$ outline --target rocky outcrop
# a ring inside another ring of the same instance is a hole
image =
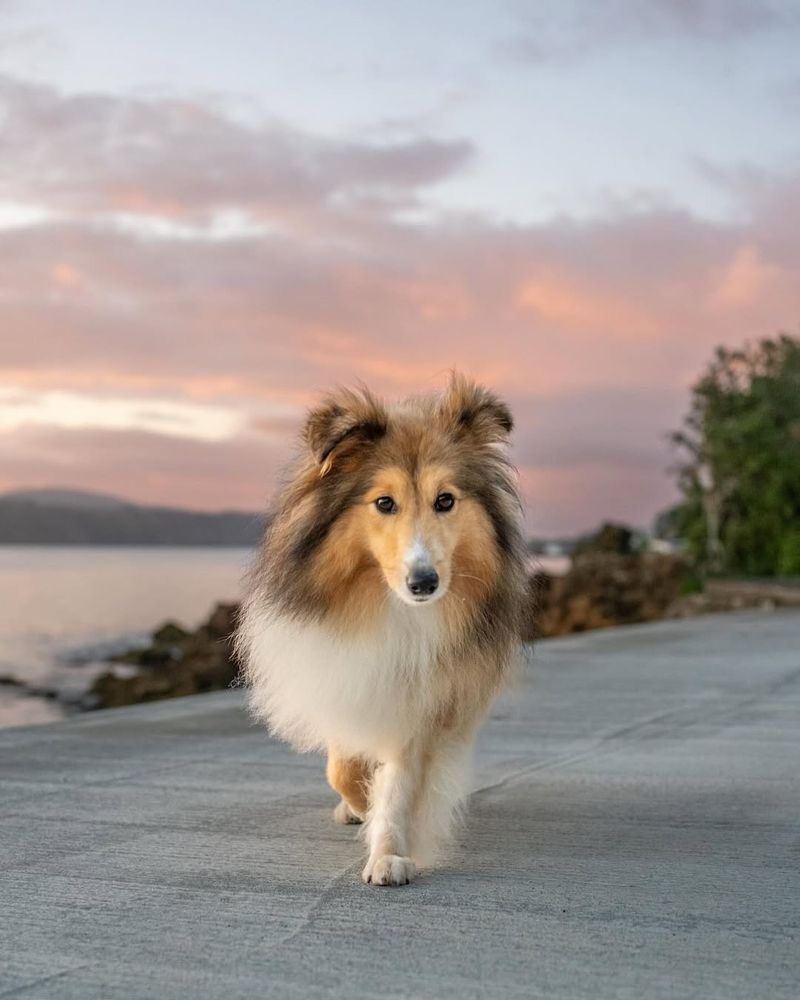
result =
[[[236,680],[238,669],[233,659],[232,642],[237,604],[218,604],[207,621],[192,634],[173,622],[166,622],[153,634],[151,643],[143,649],[131,650],[118,658],[111,670],[99,676],[92,686],[88,700],[91,707],[106,708],[227,688]]]
[[[687,567],[681,558],[653,553],[630,554],[626,555],[610,551],[592,551],[575,557],[571,567],[564,576],[556,577],[541,573],[531,577],[531,610],[523,637],[527,640],[663,618],[678,598]]]
[[[607,554],[630,555],[636,551],[635,544],[636,536],[633,530],[624,525],[611,522],[605,522],[591,535],[580,538],[575,544],[571,553],[573,558],[586,555]]]

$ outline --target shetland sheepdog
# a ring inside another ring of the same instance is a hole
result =
[[[469,752],[477,726],[516,659],[526,584],[516,475],[504,452],[513,423],[508,407],[490,391],[456,374],[445,392],[388,406],[365,389],[335,391],[307,416],[297,459],[277,496],[244,603],[237,638],[253,714],[300,751],[323,750],[327,753],[327,779],[340,798],[333,817],[340,823],[363,823],[368,857],[361,877],[373,885],[403,885],[438,855],[464,800]]]

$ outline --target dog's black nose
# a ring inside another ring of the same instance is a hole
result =
[[[413,569],[409,574],[406,581],[408,589],[414,596],[429,596],[435,592],[439,583],[439,577],[435,570],[431,568]]]

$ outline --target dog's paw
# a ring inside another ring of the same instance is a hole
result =
[[[334,821],[339,824],[347,825],[350,824],[361,824],[363,821],[362,817],[353,811],[346,801],[341,800],[335,808],[333,814]]]
[[[376,885],[404,885],[410,883],[416,875],[416,867],[411,858],[387,854],[369,860],[362,873],[362,881]]]

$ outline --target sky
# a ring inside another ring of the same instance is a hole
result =
[[[530,533],[554,536],[583,530],[609,518],[644,526],[675,497],[668,435],[686,413],[690,387],[720,342],[732,346],[782,330],[796,333],[800,316],[800,6],[793,0],[468,0],[439,4],[406,0],[168,2],[107,0],[0,0],[0,490],[53,485],[104,491],[142,502],[210,509],[260,509],[267,502],[306,411],[320,391],[361,380],[387,399],[437,389],[454,366],[488,383],[510,402],[516,419],[512,456],[520,471]]]

